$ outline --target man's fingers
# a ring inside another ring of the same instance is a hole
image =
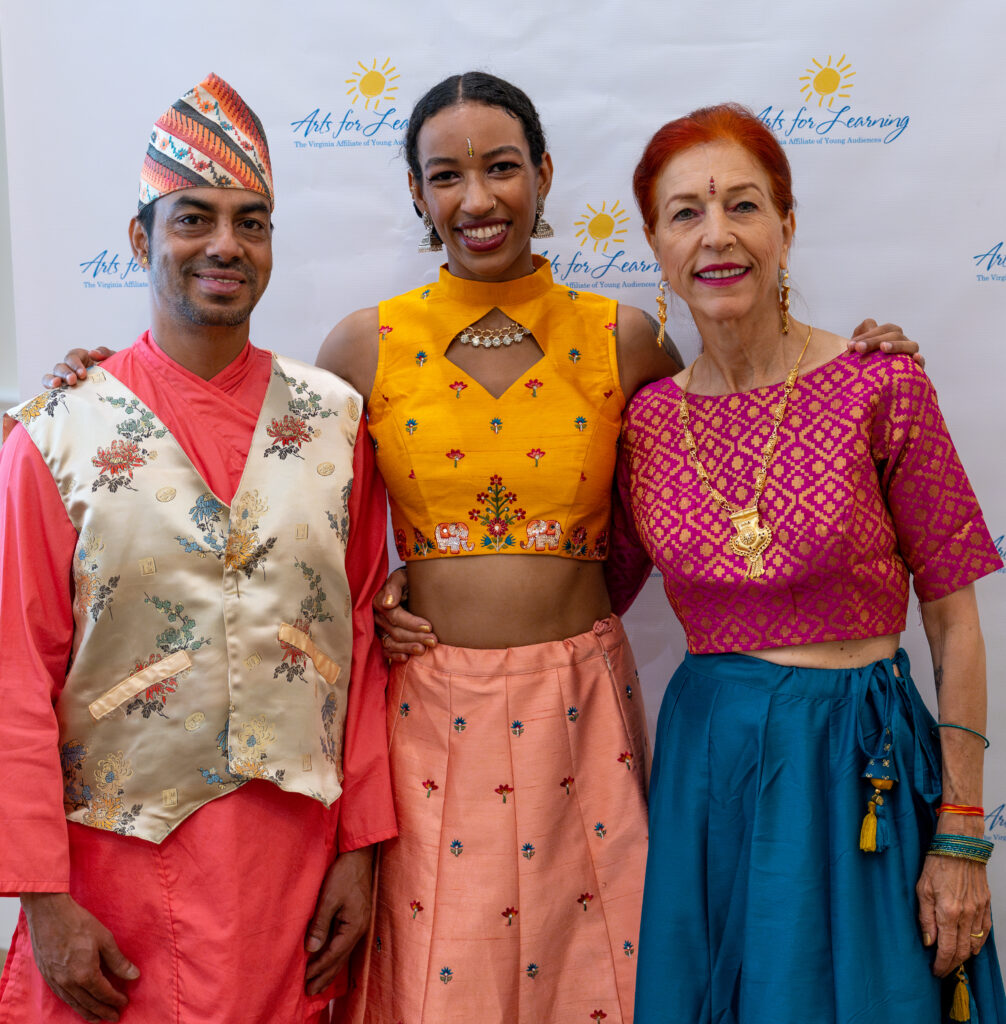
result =
[[[85,1019],[118,1022],[120,1018],[119,1007],[125,1004],[114,1004],[95,995],[92,987],[85,984],[62,986],[62,994],[57,992],[74,1010],[82,1015],[89,1014]]]
[[[126,958],[119,949],[109,931],[105,941],[100,945],[99,949],[103,962],[112,973],[125,980],[134,980],[140,976],[140,970]],[[121,995],[113,986],[106,982],[111,990],[121,997],[124,1003],[116,1005],[125,1005],[126,997]]]
[[[325,990],[332,982],[345,965],[354,946],[359,937],[341,932],[332,938],[330,944],[308,963],[306,973],[306,991],[308,995],[315,995]]]
[[[104,1019],[92,1013],[66,989],[53,983],[49,983],[51,989],[55,995],[83,1019],[91,1024],[98,1022]]]
[[[322,949],[329,936],[333,920],[338,908],[322,898],[309,925],[305,946],[306,950],[312,954]],[[310,962],[308,968],[308,975],[310,978]]]

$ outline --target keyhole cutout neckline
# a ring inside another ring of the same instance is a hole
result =
[[[470,327],[492,330],[519,323],[494,306],[490,311],[458,332],[445,350],[445,358],[497,401],[534,366],[544,357],[544,352],[533,334],[527,333],[520,342],[498,347],[474,347],[459,340],[462,333]],[[522,323],[518,325],[528,330]]]

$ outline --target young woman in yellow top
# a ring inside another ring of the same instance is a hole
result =
[[[378,616],[393,669],[388,692],[389,733],[400,836],[381,852],[373,919],[351,996],[351,1020],[370,1022],[629,1022],[632,1016],[635,958],[646,849],[645,783],[648,758],[640,690],[624,631],[611,610],[603,575],[615,450],[622,408],[643,383],[679,372],[682,363],[670,342],[658,345],[656,321],[638,309],[553,284],[547,264],[531,255],[531,238],[545,236],[542,207],[553,177],[537,112],[523,91],[497,78],[477,72],[449,78],[428,92],[413,111],[406,143],[411,195],[434,243],[442,239],[448,260],[436,281],[342,320],[322,345],[318,363],[350,381],[363,394],[391,502],[396,545],[408,568],[409,610],[396,606],[405,581],[401,570],[389,580]],[[915,351],[896,328],[876,328],[859,336],[865,347]],[[71,384],[89,357],[78,350],[56,372]]]
[[[395,607],[397,586],[390,584],[380,618],[393,668],[388,694],[389,731],[400,838],[385,845],[354,1019],[367,1021],[630,1022],[646,834],[645,785],[648,757],[639,684],[622,627],[611,611],[603,574],[615,450],[622,408],[643,383],[678,372],[682,361],[670,343],[657,344],[655,322],[640,310],[553,284],[546,263],[531,256],[531,238],[543,236],[542,208],[552,182],[552,165],[535,108],[521,90],[488,74],[470,73],[437,84],[414,108],[406,143],[412,201],[448,255],[438,280],[388,302],[350,315],[329,334],[317,361],[352,382],[367,398],[371,431],[390,496],[396,547],[408,566],[409,613]],[[875,344],[899,336],[879,331]]]

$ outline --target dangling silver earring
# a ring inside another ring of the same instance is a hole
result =
[[[426,231],[425,236],[421,239],[417,250],[422,253],[438,252],[442,250],[443,244],[437,232],[433,222],[427,211],[422,214],[423,225]]]
[[[552,227],[543,217],[544,209],[544,199],[540,193],[537,197],[536,208],[536,216],[534,225],[530,238],[541,239],[554,237],[554,231]]]

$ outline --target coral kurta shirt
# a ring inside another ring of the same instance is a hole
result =
[[[370,600],[386,576],[386,503],[366,431],[360,430],[355,452],[346,569],[353,598],[354,647],[345,742],[343,796],[330,808],[262,781],[250,782],[200,808],[159,845],[65,822],[54,703],[63,685],[72,639],[71,561],[78,540],[49,471],[23,428],[17,425],[0,451],[0,708],[0,895],[29,891],[69,892],[112,930],[124,954],[141,968],[141,978],[127,987],[131,1001],[123,1021],[298,1021],[311,1019],[330,997],[304,997],[304,938],[324,873],[335,854],[388,838],[396,832],[388,769],[384,706],[385,668],[374,634]],[[238,485],[270,376],[270,353],[250,346],[210,382],[195,376],[165,356],[148,333],[101,365],[132,390],[165,424],[214,493],[230,501]],[[0,1022],[80,1020],[52,995],[35,967],[22,916],[0,988]]]

